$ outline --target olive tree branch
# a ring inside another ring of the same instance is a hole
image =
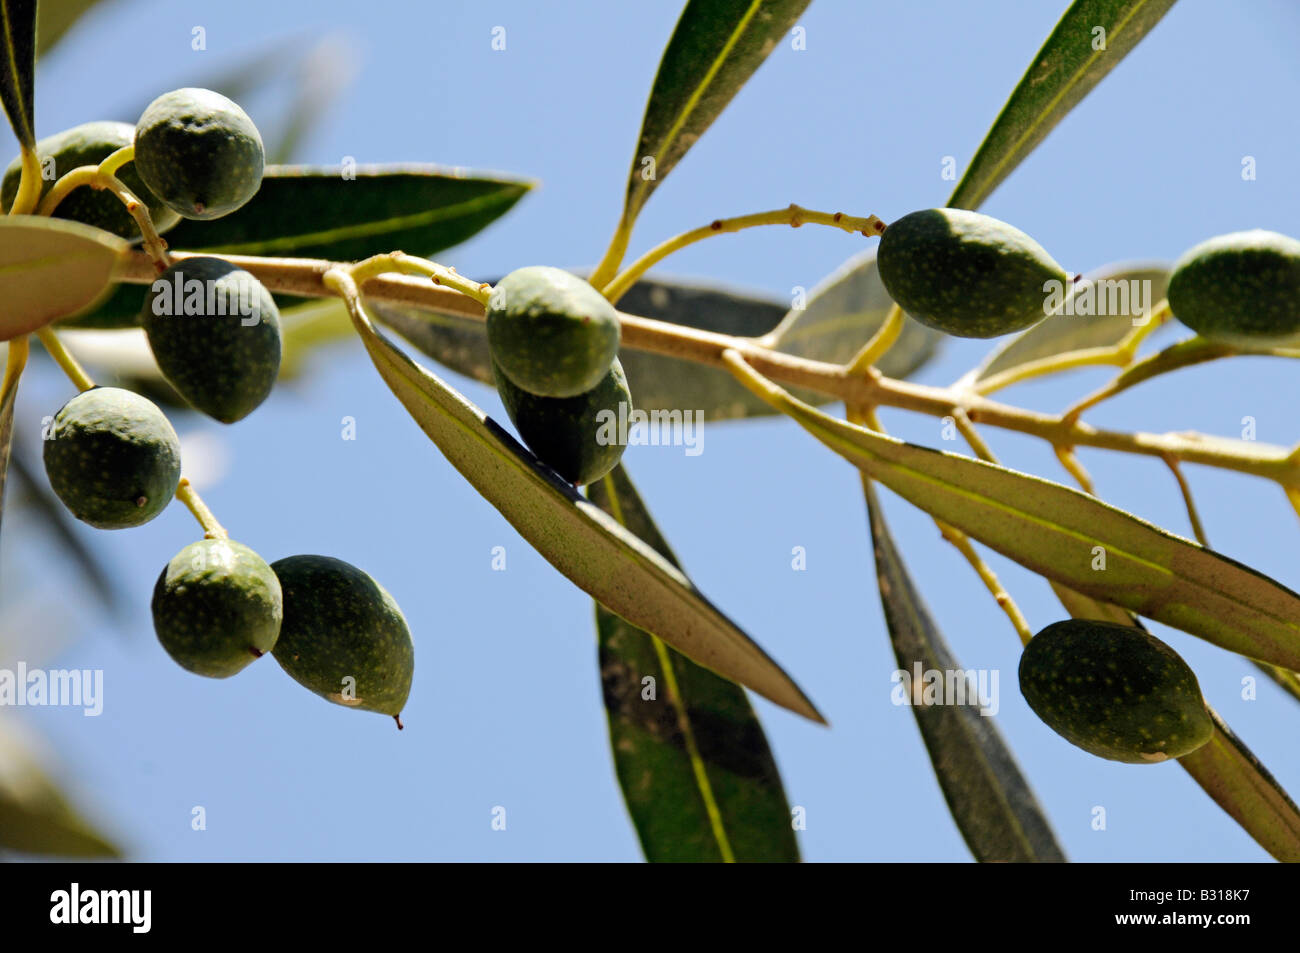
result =
[[[941,418],[960,408],[971,421],[1034,436],[1060,447],[1086,446],[1210,466],[1269,479],[1287,487],[1300,487],[1300,455],[1293,457],[1291,448],[1189,432],[1170,433],[1118,432],[1094,427],[1081,421],[1007,405],[965,390],[916,383],[873,374],[854,374],[842,365],[801,358],[762,346],[756,339],[743,338],[620,313],[622,346],[716,367],[728,367],[723,354],[732,350],[761,375],[788,386],[804,388],[848,404],[890,406]],[[423,276],[382,274],[367,280],[360,291],[372,300],[483,321],[484,305],[460,291],[437,285]],[[225,255],[225,259],[253,274],[273,292],[308,297],[334,297],[337,293],[325,285],[325,274],[340,263],[314,259],[288,259]],[[124,258],[120,280],[149,284],[155,277],[152,262],[141,252],[131,252]],[[173,257],[182,259],[195,253],[175,253]]]

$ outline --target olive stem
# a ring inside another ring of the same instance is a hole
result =
[[[228,533],[202,499],[191,483],[187,478],[182,478],[179,482],[175,496],[180,501],[188,508],[205,531],[205,538],[214,539],[229,539]]]
[[[1209,548],[1209,544],[1192,495],[1191,489],[1185,477],[1177,460],[1171,457],[1166,457],[1165,461],[1176,479],[1186,507],[1193,532],[1196,538],[1204,547]]]
[[[116,150],[99,163],[98,169],[103,175],[115,175],[122,166],[134,160],[134,143]]]
[[[891,308],[885,320],[872,337],[851,360],[846,366],[849,374],[861,374],[877,363],[899,338],[905,322],[905,316],[901,307],[895,303]]]
[[[43,186],[41,163],[37,152],[23,144],[20,152],[21,170],[19,187],[9,214],[31,214],[38,204]]]
[[[1154,330],[1168,319],[1170,313],[1167,302],[1162,302],[1152,314],[1146,323],[1133,329],[1116,345],[1077,349],[1027,363],[984,379],[973,387],[975,393],[985,396],[1022,381],[1043,376],[1078,367],[1109,364],[1124,367],[1131,364],[1141,343]]]
[[[1094,483],[1090,475],[1078,459],[1072,447],[1058,445],[1053,447],[1055,454],[1065,470],[1078,482],[1083,490],[1090,495],[1096,495]]]
[[[493,286],[484,282],[476,282],[459,275],[454,269],[420,258],[396,251],[374,256],[347,268],[357,286],[361,286],[368,280],[393,272],[404,274],[428,276],[436,285],[448,287],[472,299],[485,308]]]
[[[35,331],[45,349],[79,390],[83,392],[96,387],[95,383],[76,359],[67,349],[57,334],[50,326],[46,325]]]
[[[627,219],[626,211],[621,216],[605,253],[590,277],[590,283],[597,288],[601,288],[613,279],[626,254],[630,241],[633,223]]]
[[[857,232],[867,236],[879,236],[885,229],[885,223],[874,214],[864,218],[814,211],[792,204],[785,208],[726,219],[718,219],[706,225],[673,237],[654,247],[635,261],[616,277],[602,287],[596,284],[597,275],[593,275],[593,285],[597,286],[611,303],[615,303],[653,266],[671,254],[691,244],[719,234],[736,232],[747,228],[770,225],[786,225],[797,228],[805,224],[817,224],[839,228],[850,233]]]
[[[109,191],[122,202],[140,230],[144,249],[153,263],[156,274],[160,274],[170,266],[171,262],[167,252],[167,244],[158,234],[146,205],[124,184],[111,172],[105,172],[102,163],[98,166],[82,166],[70,171],[58,180],[40,204],[38,214],[46,216],[52,215],[59,204],[75,189],[84,186]],[[125,150],[119,150],[105,159],[105,163],[112,161]]]
[[[891,406],[941,418],[960,406],[972,421],[1037,437],[1055,446],[1087,446],[1153,457],[1173,456],[1184,463],[1195,463],[1252,475],[1300,488],[1300,456],[1292,457],[1293,448],[1187,432],[1166,433],[1122,432],[1096,428],[1080,421],[1003,404],[963,389],[920,384],[874,374],[850,376],[842,365],[796,357],[763,346],[757,341],[621,313],[621,346],[715,367],[727,367],[726,351],[733,351],[768,379],[860,405]],[[315,259],[284,259],[222,254],[222,258],[250,272],[274,292],[307,297],[335,297],[339,293],[324,278],[331,270],[348,268],[347,264]],[[405,275],[381,275],[366,282],[368,299],[481,321],[485,318],[483,306],[458,291]],[[138,251],[124,257],[120,280],[148,284],[156,278],[152,262]],[[181,253],[174,257],[185,258],[199,253]]]
[[[8,341],[5,370],[3,380],[0,384],[0,409],[12,400],[22,374],[26,366],[30,350],[30,344],[28,335],[23,334]]]

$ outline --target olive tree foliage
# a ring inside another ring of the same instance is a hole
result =
[[[493,222],[530,190],[530,181],[413,166],[330,168],[278,165],[286,144],[264,143],[231,89],[163,91],[132,129],[69,130],[60,141],[34,139],[32,72],[45,27],[34,0],[0,0],[7,37],[0,94],[22,151],[6,179],[0,237],[0,338],[9,343],[0,402],[0,455],[58,528],[66,514],[114,529],[155,517],[173,496],[195,515],[202,538],[167,563],[151,605],[160,645],[190,674],[229,678],[267,654],[325,701],[397,717],[411,685],[412,639],[398,606],[378,582],[344,562],[304,554],[270,565],[229,535],[186,478],[153,398],[232,423],[250,414],[320,341],[354,335],[393,395],[444,457],[563,577],[592,597],[612,759],[647,860],[798,861],[798,846],[782,780],[747,691],[820,724],[826,720],[795,680],[684,574],[623,463],[628,415],[668,421],[684,407],[704,408],[710,421],[779,414],[860,473],[885,623],[901,672],[939,673],[905,687],[948,808],[976,860],[1060,861],[1066,858],[1016,759],[974,697],[950,704],[951,674],[964,671],[936,627],[882,514],[879,486],[925,511],[984,583],[1026,650],[1018,673],[1027,705],[1068,744],[1136,766],[1172,760],[1276,859],[1300,860],[1300,810],[1203,697],[1194,671],[1142,624],[1153,619],[1245,657],[1300,700],[1300,594],[1206,546],[1182,465],[1217,466],[1277,484],[1300,511],[1300,457],[1295,449],[1199,434],[1106,431],[1084,422],[1087,411],[1118,393],[1189,365],[1246,354],[1300,357],[1300,242],[1264,231],[1222,236],[1192,247],[1173,267],[1118,264],[1084,277],[1069,274],[1028,234],[977,209],[1035,147],[1160,21],[1174,0],[1075,0],[1036,53],[945,203],[888,223],[871,214],[786,207],[703,223],[627,260],[638,213],[773,50],[797,35],[808,0],[687,0],[655,74],[607,253],[579,278],[539,263],[494,282],[469,279],[434,258]],[[646,273],[678,249],[726,233],[768,226],[836,228],[861,246],[796,309],[717,289],[660,282]],[[116,852],[24,757],[0,718],[0,847],[72,856]],[[1198,540],[1178,536],[1100,499],[1074,453],[1081,446],[1154,458],[1178,478]],[[44,477],[10,454],[13,402],[34,336],[80,391],[55,417]],[[1114,365],[1114,380],[1058,414],[1042,414],[992,399],[1011,384],[1088,365]],[[63,341],[89,327],[147,339],[149,358],[116,366],[125,388],[98,388]],[[1061,602],[1061,617],[1036,635],[980,554],[986,547],[1048,580]],[[949,388],[909,382],[946,336],[998,339],[984,360]],[[1063,465],[1062,479],[1013,470],[994,459],[980,429],[1008,429],[1045,442]],[[970,446],[961,454],[907,443],[884,432],[875,412],[886,406],[944,419]],[[427,361],[497,387],[519,440],[459,392]],[[1159,350],[1148,345],[1162,325],[1191,332]],[[49,153],[64,157],[55,181],[41,174]],[[51,37],[67,27],[69,2],[47,26]],[[110,470],[129,490],[92,477]]]

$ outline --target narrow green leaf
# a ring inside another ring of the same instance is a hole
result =
[[[1011,337],[991,352],[969,379],[973,383],[1067,351],[1118,345],[1134,328],[1134,310],[1140,298],[1143,309],[1151,310],[1164,298],[1169,276],[1168,267],[1161,263],[1126,262],[1106,266],[1085,276],[1096,290],[1088,307],[1092,314],[1075,313],[1054,315]]]
[[[76,813],[56,785],[44,772],[25,741],[15,730],[0,723],[0,847],[31,854],[70,857],[111,858],[120,856],[120,851],[101,833]]]
[[[647,860],[654,862],[796,862],[800,859],[788,802],[763,729],[742,688],[698,665],[596,603],[600,673],[614,759],[620,785]],[[674,557],[621,465],[589,489],[590,500],[676,567]],[[646,698],[646,679],[656,686],[653,697]]]
[[[1066,858],[1013,756],[989,717],[981,715],[977,702],[967,705],[921,705],[917,696],[911,706],[949,809],[975,859],[981,862],[1064,862]],[[911,674],[918,665],[922,671],[962,672],[915,587],[890,534],[872,484],[864,476],[863,483],[874,547],[879,590],[891,641],[900,670]]]
[[[0,220],[0,341],[35,330],[56,319],[94,305],[108,290],[121,260],[130,247],[122,239],[101,230],[67,220],[25,215],[8,215]]]
[[[35,143],[33,103],[37,0],[0,0],[0,39],[4,40],[0,52],[0,98],[16,137],[23,146],[34,149]]]
[[[37,15],[36,54],[38,58],[48,52],[87,11],[98,4],[101,0],[48,0],[39,4]]]
[[[1207,703],[1216,731],[1208,744],[1178,759],[1179,763],[1205,792],[1253,838],[1273,856],[1282,862],[1300,862],[1300,810],[1270,772]],[[1071,615],[1076,618],[1093,619],[1144,628],[1141,622],[1119,607],[1094,600],[1054,583],[1053,588]]]
[[[1114,67],[1133,49],[1173,5],[1174,0],[1075,0],[1059,21],[1004,106],[947,203],[948,207],[977,209],[999,185],[1047,135]]]
[[[341,167],[268,166],[260,190],[245,206],[225,217],[209,221],[183,221],[166,236],[173,249],[231,254],[358,260],[376,254],[398,250],[425,257],[466,240],[509,210],[533,186],[529,181],[480,176],[467,171],[427,165],[381,165],[346,170]]]
[[[644,116],[637,151],[633,158],[625,204],[624,222],[630,226],[653,191],[706,130],[796,22],[811,0],[688,0],[660,62]]]
[[[893,305],[876,269],[876,251],[874,247],[853,256],[813,288],[805,305],[791,309],[763,343],[786,353],[818,361],[843,364],[849,361],[884,323]],[[906,321],[898,339],[876,366],[889,377],[906,378],[929,362],[939,351],[945,335],[914,321]]]
[[[773,702],[821,723],[825,721],[798,687],[764,651],[708,601],[677,568],[562,481],[462,395],[410,360],[366,321],[358,326],[365,346],[385,383],[452,465],[561,573],[598,601],[630,623],[652,633],[702,665],[761,694]]]
[[[1093,598],[1114,604],[1184,630],[1231,651],[1293,670],[1300,669],[1300,595],[1258,572],[1086,494],[1054,482],[967,457],[910,444],[830,417],[764,381],[770,400],[821,441],[867,474],[925,511],[1037,573]]]

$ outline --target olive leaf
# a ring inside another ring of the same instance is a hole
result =
[[[29,854],[89,858],[111,858],[120,856],[119,849],[74,810],[56,785],[41,768],[27,741],[13,728],[0,721],[0,847]]]
[[[267,167],[259,192],[244,206],[223,218],[207,221],[184,220],[167,235],[171,248],[229,254],[327,258],[335,260],[357,260],[397,248],[424,257],[468,239],[510,209],[534,184],[524,180],[487,177],[433,165],[365,165],[352,168],[289,165]]]
[[[3,47],[0,51],[0,97],[14,133],[20,144],[29,149],[35,149],[34,116],[34,79],[37,0],[0,0],[0,30],[3,34]]]
[[[614,760],[623,795],[646,857],[650,862],[798,862],[799,852],[781,779],[763,730],[742,688],[698,665],[597,603],[596,608],[600,674]],[[676,567],[677,563],[622,465],[589,487],[589,499]],[[647,697],[647,680],[655,690]]]
[[[775,47],[807,7],[810,0],[689,0],[680,16],[660,62],[643,119],[637,149],[632,162],[622,221],[630,226],[653,191],[706,130]]]
[[[1059,21],[1004,106],[947,203],[948,207],[977,209],[999,185],[1053,129],[1133,48],[1173,6],[1174,0],[1075,0]]]
[[[1165,297],[1169,274],[1167,264],[1152,262],[1124,262],[1101,267],[1083,277],[1095,289],[1089,307],[1093,314],[1074,313],[1054,315],[1011,337],[994,349],[975,371],[964,378],[964,383],[977,383],[1002,373],[1069,351],[1118,345],[1135,327],[1134,310],[1140,301],[1142,308],[1148,312]]]
[[[387,385],[446,458],[480,492],[534,548],[571,581],[628,622],[656,635],[700,664],[755,691],[779,705],[818,722],[825,720],[789,676],[754,642],[711,604],[676,567],[553,474],[476,406],[398,350],[363,317],[355,323],[372,361]]]
[[[102,230],[67,220],[25,215],[8,215],[0,219],[0,310],[0,341],[36,330],[54,320],[95,304],[108,290],[123,257],[130,248],[125,241]]]
[[[913,504],[1038,574],[1092,598],[1111,603],[1184,630],[1230,651],[1294,670],[1300,667],[1300,596],[1265,575],[1070,487],[972,458],[910,444],[828,416],[748,371],[770,400],[828,447]]]
[[[1041,808],[991,719],[981,715],[976,705],[927,705],[914,702],[911,706],[948,808],[977,862],[1062,862],[1066,859]],[[901,670],[910,673],[918,663],[922,671],[962,671],[932,619],[905,566],[890,533],[870,479],[863,477],[881,601],[894,653]]]

